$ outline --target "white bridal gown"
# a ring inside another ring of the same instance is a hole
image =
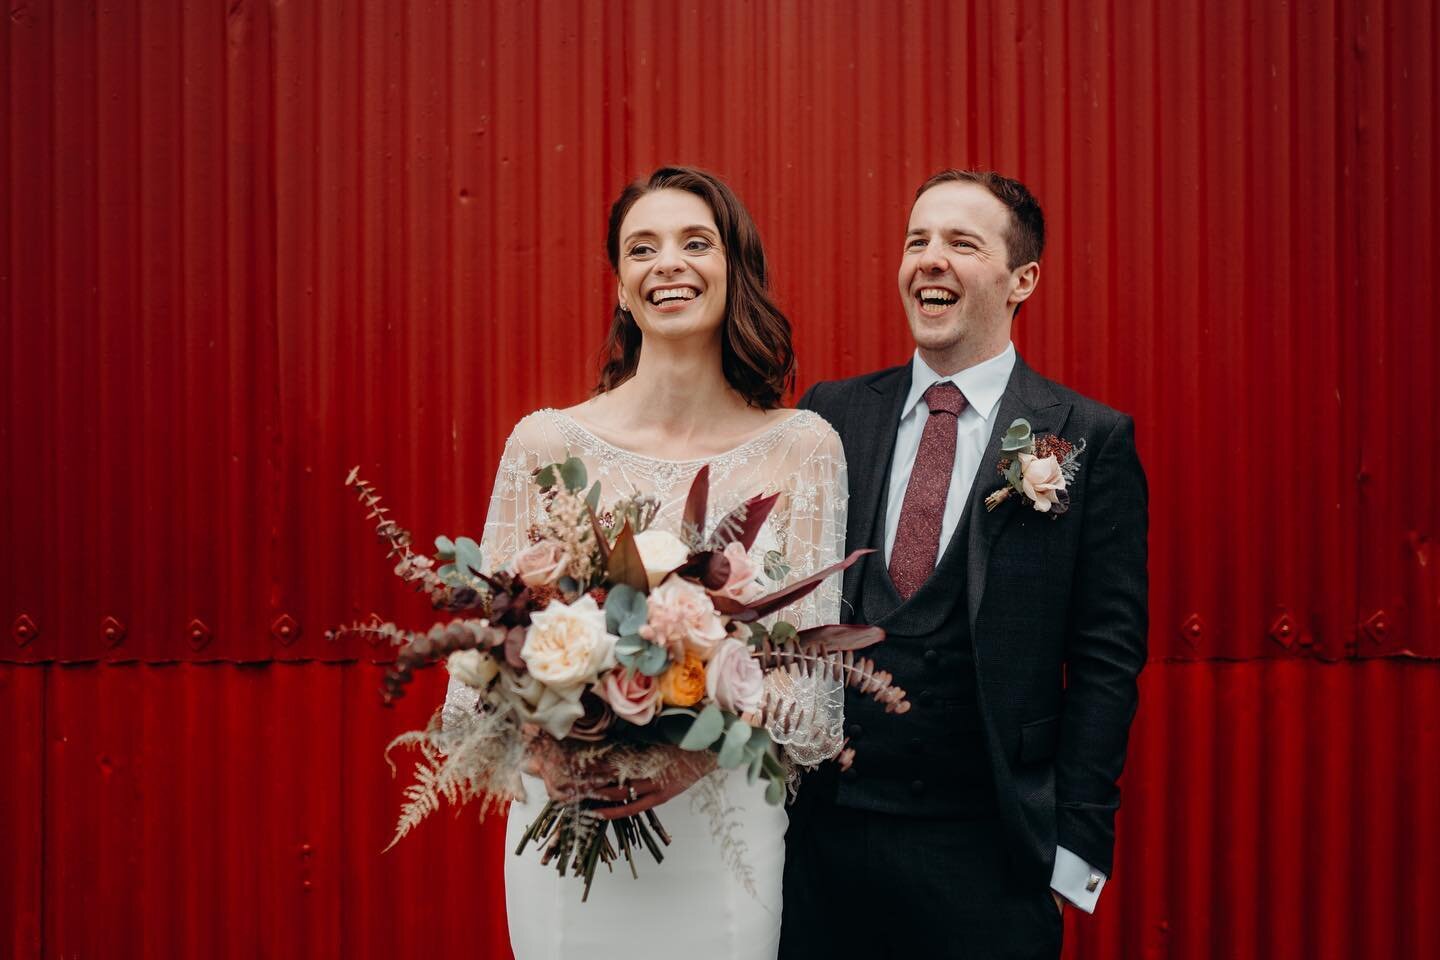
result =
[[[579,958],[759,960],[776,956],[779,943],[786,812],[764,801],[764,781],[748,784],[743,770],[715,774],[655,810],[674,840],[659,865],[644,851],[636,858],[639,880],[633,879],[622,857],[613,873],[598,871],[587,902],[581,903],[583,882],[541,864],[534,844],[518,857],[512,851],[546,800],[543,782],[526,777],[527,800],[513,804],[508,817],[505,880],[509,929],[516,960]],[[530,474],[538,467],[574,456],[584,461],[590,482],[602,482],[602,505],[636,493],[652,493],[662,505],[653,526],[677,533],[690,484],[703,463],[710,463],[709,531],[729,511],[755,494],[782,493],[751,551],[758,560],[769,549],[782,552],[794,581],[842,558],[848,490],[843,452],[838,436],[819,415],[801,410],[719,457],[685,462],[644,457],[601,440],[565,413],[546,408],[523,418],[507,441],[495,484],[483,542],[487,564],[498,566],[528,543],[527,532],[543,510]],[[780,615],[801,628],[839,620],[841,577],[837,575]],[[446,704],[447,716],[474,708],[475,693],[452,680]],[[727,806],[728,840],[718,839],[706,807]],[[732,868],[738,856],[744,877]]]

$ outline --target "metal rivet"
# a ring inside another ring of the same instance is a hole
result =
[[[1388,617],[1385,611],[1381,609],[1376,611],[1361,624],[1361,633],[1372,642],[1377,644],[1383,642],[1388,632],[1389,626]]]
[[[21,614],[14,622],[12,626],[12,635],[18,645],[24,647],[39,634],[38,624],[27,614]]]
[[[110,646],[117,646],[125,639],[127,631],[125,625],[113,616],[105,616],[101,624],[102,636]]]
[[[271,624],[271,632],[284,646],[292,643],[299,633],[298,623],[288,614],[283,614]]]
[[[1204,632],[1204,623],[1198,613],[1191,613],[1181,625],[1181,636],[1192,648],[1202,636]]]
[[[1273,639],[1282,646],[1288,649],[1294,645],[1295,622],[1288,612],[1282,612],[1272,623],[1268,632]]]
[[[194,649],[198,650],[206,646],[212,638],[212,633],[209,627],[201,620],[196,618],[191,620],[187,626],[187,633],[190,644]]]

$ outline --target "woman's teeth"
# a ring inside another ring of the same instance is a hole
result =
[[[653,291],[649,298],[654,305],[661,305],[673,301],[686,301],[695,299],[700,293],[693,288],[673,288]]]

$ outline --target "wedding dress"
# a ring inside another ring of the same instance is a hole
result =
[[[660,864],[645,856],[637,857],[638,881],[621,860],[613,874],[600,871],[585,903],[581,902],[582,882],[541,864],[535,848],[513,855],[521,834],[545,804],[543,782],[525,777],[526,799],[513,803],[508,816],[505,876],[509,929],[516,960],[595,958],[715,960],[774,958],[779,944],[786,812],[765,802],[763,780],[750,785],[743,770],[715,772],[655,810],[673,840]],[[482,543],[486,565],[495,568],[529,543],[527,533],[543,511],[531,473],[539,467],[577,456],[586,465],[589,483],[601,481],[603,506],[622,496],[649,493],[661,504],[652,526],[678,533],[687,492],[701,465],[710,464],[709,531],[731,510],[754,495],[782,494],[751,549],[757,561],[776,550],[790,568],[784,583],[798,579],[842,559],[848,490],[839,436],[814,412],[799,411],[724,454],[704,460],[676,461],[638,455],[600,439],[564,412],[545,408],[522,419],[507,441],[497,475]],[[778,615],[800,628],[839,621],[841,580],[838,574]],[[448,724],[474,708],[475,692],[452,679],[444,708]]]

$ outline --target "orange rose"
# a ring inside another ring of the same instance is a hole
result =
[[[665,704],[678,707],[689,707],[700,701],[706,692],[706,676],[704,664],[697,656],[687,653],[683,660],[672,665],[660,678],[661,695]]]

